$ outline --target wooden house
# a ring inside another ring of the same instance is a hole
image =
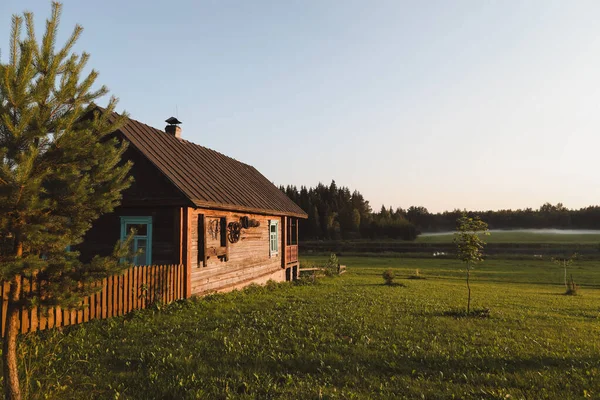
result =
[[[255,168],[215,151],[182,139],[180,126],[171,123],[163,131],[130,119],[115,135],[128,142],[129,146],[124,157],[134,163],[131,172],[135,180],[132,186],[123,192],[122,204],[112,213],[104,215],[96,221],[88,232],[83,243],[77,247],[83,260],[89,259],[96,254],[105,255],[110,253],[118,240],[124,238],[133,228],[136,232],[132,245],[138,254],[133,261],[135,265],[155,265],[180,264],[184,266],[185,297],[238,288],[254,283],[263,283],[271,279],[277,281],[291,280],[298,276],[298,219],[307,217],[306,213]],[[166,122],[178,122],[172,118]]]

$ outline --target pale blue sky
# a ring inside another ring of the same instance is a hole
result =
[[[100,82],[106,84],[133,118],[162,129],[177,107],[185,138],[253,165],[276,184],[310,185],[335,179],[337,184],[360,190],[374,207],[422,205],[433,211],[456,208],[487,209],[537,207],[547,201],[573,208],[600,203],[600,25],[600,1],[432,1],[426,2],[325,0],[311,1],[87,1],[65,0],[61,29],[64,38],[77,21],[86,28],[77,48],[91,53],[90,65],[100,71]],[[35,13],[41,35],[43,19],[49,15],[50,2],[37,0],[0,1],[0,49],[7,49],[11,14],[29,10]]]

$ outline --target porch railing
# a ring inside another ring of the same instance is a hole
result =
[[[288,264],[293,263],[298,261],[298,246],[296,245],[289,245],[287,246],[286,247],[286,253],[285,251],[286,257],[286,264]]]

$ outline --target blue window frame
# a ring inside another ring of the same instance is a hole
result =
[[[131,244],[131,252],[136,255],[130,261],[135,265],[152,265],[152,216],[121,216],[121,241],[125,240],[132,230],[136,230]]]
[[[270,251],[270,257],[274,256],[278,254],[279,241],[278,236],[278,223],[279,221],[274,220],[270,220],[269,223],[269,229]]]

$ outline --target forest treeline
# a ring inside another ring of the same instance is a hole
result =
[[[405,209],[399,207],[395,208],[382,206],[379,211],[373,211],[361,193],[355,189],[352,193],[347,187],[338,187],[333,180],[330,185],[319,184],[315,187],[280,186],[282,191],[308,214],[308,219],[300,221],[300,240],[321,239],[353,239],[366,238],[377,239],[384,238],[414,240],[419,233],[451,231],[455,229],[457,220],[463,211],[458,209],[439,213],[431,213],[423,206],[412,206]],[[469,216],[478,216],[488,224],[490,229],[534,229],[539,228],[574,229],[600,229],[600,206],[590,206],[579,209],[568,209],[561,203],[554,205],[546,203],[536,209],[529,208],[514,210],[482,211],[468,211]]]

